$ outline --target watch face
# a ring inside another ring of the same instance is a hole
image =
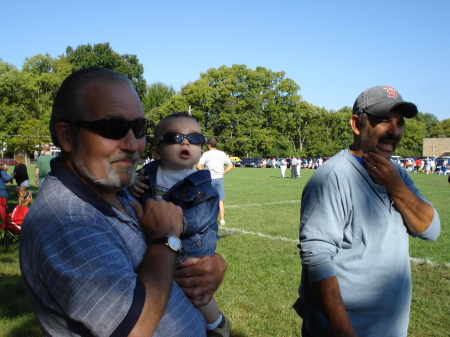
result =
[[[178,237],[172,236],[168,236],[168,243],[171,248],[178,251],[179,250],[181,249],[181,242]]]

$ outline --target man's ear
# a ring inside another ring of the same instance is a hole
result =
[[[361,125],[359,120],[359,116],[357,115],[352,115],[350,119],[350,123],[352,130],[355,135],[360,135],[361,131]]]
[[[57,138],[60,144],[61,149],[65,152],[68,153],[72,151],[74,147],[74,142],[75,140],[71,131],[71,127],[69,123],[65,122],[57,122],[55,128],[56,134],[56,138]]]
[[[154,157],[155,160],[159,160],[160,159],[159,152],[159,148],[155,146],[151,148],[151,152],[153,157]]]

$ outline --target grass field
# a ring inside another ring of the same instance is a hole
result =
[[[281,179],[279,170],[269,169],[235,168],[225,176],[226,201],[226,224],[220,232],[231,234],[219,239],[218,252],[227,260],[228,268],[224,281],[215,295],[220,307],[231,319],[233,337],[274,336],[300,336],[301,320],[291,307],[296,298],[301,269],[297,246],[300,200],[302,189],[314,170],[302,170],[300,179],[293,180],[289,178]],[[441,219],[442,230],[440,238],[435,243],[411,239],[411,249],[413,280],[413,297],[409,336],[450,336],[450,266],[449,217],[450,186],[445,176],[418,174],[411,174],[418,188],[438,209]],[[18,251],[10,253],[0,253],[0,336],[10,337],[23,336],[41,336],[24,291],[18,265]],[[11,197],[11,210],[15,199]]]

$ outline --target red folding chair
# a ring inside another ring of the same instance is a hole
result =
[[[9,251],[7,246],[12,245],[12,251],[18,247],[19,241],[20,231],[20,227],[29,209],[26,205],[24,206],[17,205],[14,209],[13,212],[8,214],[8,216],[4,222],[2,220],[2,229],[4,229],[4,234],[3,241],[5,252]]]
[[[4,243],[5,231],[7,219],[7,199],[5,198],[0,197],[0,230],[1,228],[0,237],[0,242],[3,246]]]

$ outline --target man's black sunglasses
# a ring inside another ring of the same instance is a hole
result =
[[[130,127],[133,131],[134,135],[137,139],[144,137],[147,131],[148,127],[148,120],[145,118],[140,118],[133,120],[128,120],[120,118],[107,118],[103,119],[94,121],[79,121],[75,122],[75,125],[87,128],[94,131],[104,138],[119,140],[118,139],[123,139],[130,129]]]
[[[202,145],[207,142],[205,136],[200,133],[196,133],[184,134],[177,132],[169,132],[159,137],[158,142],[158,143],[177,144],[181,143],[185,137],[189,142],[191,144],[198,144]]]

